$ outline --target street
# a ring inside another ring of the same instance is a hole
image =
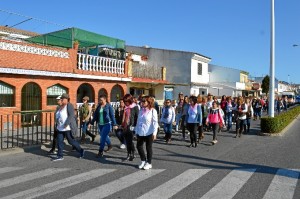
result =
[[[99,136],[97,136],[95,145],[89,143],[82,145],[86,150],[85,159],[79,159],[77,152],[71,151],[71,146],[66,146],[64,160],[54,163],[47,154],[48,148],[42,147],[42,150],[38,150],[10,155],[1,156],[0,169],[0,198],[115,198],[218,198],[222,199],[231,198],[239,199],[278,198],[296,199],[300,198],[300,161],[299,156],[300,152],[299,141],[300,118],[298,117],[285,131],[282,136],[257,136],[259,125],[257,121],[253,122],[253,128],[249,134],[244,135],[240,138],[234,138],[234,132],[219,132],[218,137],[218,142],[215,146],[210,143],[212,139],[212,132],[207,132],[203,141],[195,148],[188,148],[189,142],[182,141],[179,133],[174,134],[171,144],[166,144],[162,139],[163,133],[159,134],[158,138],[153,145],[154,151],[152,164],[153,168],[147,171],[137,169],[140,162],[139,155],[133,162],[125,161],[126,150],[118,148],[119,144],[116,138],[112,135],[113,150],[106,154],[102,160],[95,157],[98,150]]]

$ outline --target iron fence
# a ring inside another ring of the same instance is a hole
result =
[[[21,111],[6,115],[0,115],[0,145],[1,149],[6,149],[18,147],[24,147],[28,146],[39,145],[52,141],[54,130],[54,111],[42,111]],[[92,133],[96,134],[98,130],[97,125],[93,125],[90,130]],[[81,127],[78,122],[78,129],[76,137],[81,137]]]

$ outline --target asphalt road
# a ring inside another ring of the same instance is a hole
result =
[[[162,133],[154,144],[153,168],[147,171],[136,168],[140,162],[138,157],[132,162],[125,162],[126,150],[118,148],[119,144],[115,137],[112,137],[114,147],[112,151],[105,154],[105,158],[101,159],[95,158],[98,147],[97,143],[81,145],[87,150],[84,159],[79,159],[77,153],[72,151],[68,145],[65,149],[65,156],[63,161],[53,162],[47,154],[47,148],[23,153],[11,154],[0,156],[0,198],[110,198],[210,198],[227,199],[225,198],[246,199],[270,198],[275,199],[279,198],[300,199],[300,183],[299,178],[300,160],[299,156],[300,152],[300,116],[285,131],[281,136],[256,136],[259,129],[259,122],[253,122],[253,128],[249,134],[244,135],[240,138],[234,138],[234,132],[222,132],[218,134],[219,142],[215,145],[211,145],[212,136],[210,132],[206,133],[204,140],[195,148],[188,148],[189,142],[181,141],[179,133],[174,134],[171,144],[164,143]],[[99,142],[99,135],[95,140]]]

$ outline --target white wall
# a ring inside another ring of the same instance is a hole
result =
[[[210,74],[209,79],[210,77],[209,82],[240,82],[240,70],[231,68],[223,67],[210,64],[208,66]]]
[[[208,63],[194,59],[192,59],[191,62],[191,82],[195,83],[199,83],[208,84],[209,82],[208,64]],[[202,75],[198,75],[198,63],[201,63],[202,65]]]

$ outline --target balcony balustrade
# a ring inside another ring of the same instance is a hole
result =
[[[77,53],[77,65],[79,70],[93,71],[97,71],[105,73],[120,74],[124,74],[125,72],[125,61],[123,60],[114,59],[110,58],[103,57],[90,55],[87,54]]]

